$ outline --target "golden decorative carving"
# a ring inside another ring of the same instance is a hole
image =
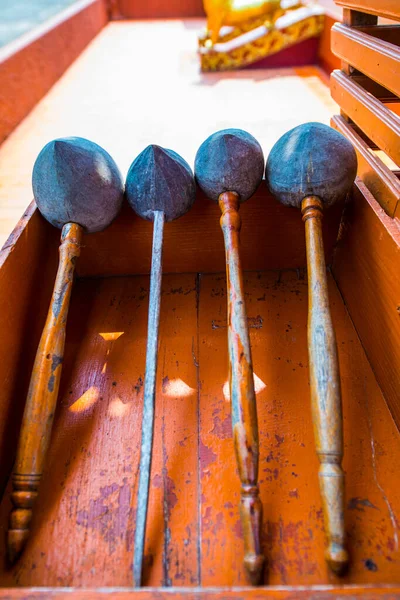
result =
[[[252,0],[204,0],[204,5],[207,16],[207,32],[199,38],[199,51],[202,71],[206,72],[235,69],[249,65],[278,52],[290,46],[320,34],[323,27],[323,10],[317,4],[306,5],[296,0],[282,2],[274,0],[263,2]]]

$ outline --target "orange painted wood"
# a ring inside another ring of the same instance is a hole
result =
[[[304,228],[297,212],[284,207],[270,195],[263,181],[254,196],[241,206],[240,213],[242,221],[241,238],[241,258],[244,269],[287,268],[297,268],[305,265],[306,259]],[[207,198],[198,190],[196,202],[191,210],[181,218],[170,223],[164,232],[163,266],[164,272],[216,272],[225,270],[224,244],[219,225],[220,210],[216,204]],[[144,273],[150,273],[151,243],[152,224],[142,220],[125,204],[119,216],[106,231],[85,237],[85,249],[76,268],[79,276],[109,276]],[[324,240],[327,264],[331,262],[334,244],[337,238],[343,202],[329,210],[324,229]]]
[[[105,0],[95,0],[68,19],[58,24],[24,47],[9,56],[6,48],[0,49],[0,144],[43,97],[90,42],[107,23],[108,19]]]
[[[335,0],[336,4],[350,9],[396,20],[400,20],[400,9],[398,0]]]
[[[337,23],[332,27],[331,36],[331,44],[333,52],[340,58],[348,63],[372,79],[376,81],[391,91],[395,94],[400,95],[400,49],[399,47],[342,24]]]
[[[197,589],[194,598],[204,600],[259,600],[263,599],[278,600],[287,600],[302,599],[307,600],[311,597],[316,600],[327,600],[333,598],[363,598],[363,600],[398,600],[400,593],[400,588],[396,586],[349,586],[331,587],[325,586],[319,587],[315,586],[307,589],[299,587],[276,588],[272,587],[264,588],[244,588],[233,590],[229,588],[218,588],[210,590],[204,589]],[[175,589],[171,590],[159,589],[142,590],[118,589],[86,590],[74,589],[63,590],[51,589],[38,589],[27,588],[23,589],[9,588],[0,593],[0,600],[17,599],[26,599],[28,593],[29,598],[67,600],[71,598],[81,598],[85,600],[101,600],[108,597],[116,598],[117,600],[128,599],[149,600],[180,600],[184,598],[194,599],[193,589]]]
[[[323,507],[325,529],[327,540],[325,555],[328,564],[334,573],[341,574],[346,569],[349,558],[346,546],[344,516],[344,473],[342,468],[343,450],[343,428],[341,390],[336,338],[330,311],[322,235],[323,202],[317,197],[307,197],[301,203],[302,218],[305,224],[307,255],[308,293],[308,346],[310,373],[311,408],[313,420],[316,451],[320,465],[318,473]]]
[[[72,298],[59,403],[54,423],[52,444],[42,481],[30,539],[23,555],[13,571],[2,572],[0,578],[31,585],[40,582],[45,585],[132,585],[131,571],[136,490],[138,475],[141,412],[142,408],[149,282],[147,276],[76,282]],[[163,293],[163,317],[160,329],[160,364],[157,393],[155,438],[149,525],[146,539],[145,583],[161,585],[193,585],[197,583],[197,409],[197,375],[193,355],[196,351],[196,288],[194,275],[167,277]],[[49,567],[62,552],[62,569]],[[29,569],[21,579],[23,564]],[[67,522],[72,528],[67,539]]]
[[[263,548],[269,564],[264,581],[271,585],[338,583],[339,579],[330,574],[324,560],[324,536],[322,506],[319,495],[318,470],[309,404],[307,337],[307,286],[304,273],[269,272],[247,274],[244,279],[255,375],[260,439],[260,481],[261,499],[264,507]],[[234,454],[231,442],[225,312],[226,290],[223,274],[201,276],[199,313],[200,417],[200,451],[202,584],[208,586],[220,585],[224,567],[224,585],[243,585],[246,580],[242,564],[243,554],[240,518],[236,505],[240,496],[240,486],[232,466]],[[384,497],[379,489],[374,494],[369,485],[375,486],[374,471],[370,459],[373,448],[378,448],[377,428],[371,443],[369,424],[374,428],[382,426],[378,397],[364,368],[365,363],[349,317],[332,280],[328,277],[329,297],[337,337],[342,384],[344,424],[344,468],[347,476],[345,521],[350,557],[350,570],[343,582],[370,581],[391,581],[385,557],[387,545],[386,533],[396,536]],[[374,458],[388,460],[395,440],[396,448],[400,437],[384,403],[389,439],[382,428],[383,454]],[[378,541],[359,537],[363,528],[377,527],[383,515],[388,519],[384,546]],[[385,547],[376,571],[369,571],[368,552],[373,563]],[[364,504],[377,502],[380,509],[365,508]],[[375,464],[376,471],[382,477],[385,466]],[[400,555],[396,549],[394,562],[399,561]],[[393,514],[398,511],[390,499]],[[373,406],[379,413],[369,413]],[[383,486],[386,494],[388,484],[386,480]],[[396,582],[396,568],[391,572]]]
[[[340,69],[341,65],[340,59],[332,52],[331,45],[331,29],[333,25],[338,19],[334,16],[328,13],[326,13],[324,17],[324,23],[322,32],[319,40],[318,53],[318,61],[326,72],[329,74],[335,69]],[[341,19],[341,15],[337,18]],[[340,14],[340,9],[337,9]]]
[[[123,18],[135,18],[133,19],[151,18],[155,19],[160,18],[174,18],[195,17],[204,16],[203,0],[187,0],[183,2],[180,0],[148,0],[145,2],[139,2],[135,0],[117,0],[120,13]]]
[[[362,182],[358,181],[355,189],[354,200],[346,212],[340,242],[335,255],[333,271],[369,359],[398,427],[400,428],[400,348],[398,342],[400,338],[400,233],[399,220],[388,217],[368,191]]]
[[[0,560],[0,580],[3,586],[130,586],[132,581],[131,564],[137,478],[149,277],[135,277],[77,280],[72,298],[58,410],[30,540],[18,565],[8,570]],[[211,275],[173,275],[164,277],[155,445],[145,577],[148,585],[219,586],[246,584],[239,510],[240,484],[235,469],[228,387],[225,274]],[[339,584],[328,571],[323,557],[324,533],[309,401],[307,343],[307,285],[304,271],[249,272],[244,278],[259,409],[260,445],[260,490],[266,513],[263,528],[263,551],[270,561],[264,582],[278,585]],[[343,583],[399,583],[400,556],[392,516],[400,510],[400,492],[396,483],[400,437],[334,282],[328,277],[329,294],[338,343],[343,392],[345,454],[343,463],[347,474],[345,523],[352,566]],[[0,527],[6,526],[10,503],[6,493],[0,509]]]
[[[370,139],[374,141],[378,147],[386,153],[396,164],[400,164],[400,147],[399,143],[400,133],[400,117],[384,106],[379,100],[375,99],[349,77],[341,71],[334,71],[331,76],[331,94],[333,98],[340,106],[344,113],[358,125]]]
[[[369,148],[368,144],[359,136],[352,126],[342,116],[334,116],[330,124],[349,139],[352,143],[356,151],[358,160],[358,174],[368,189],[388,215],[393,217],[400,200],[400,182],[398,178]]]
[[[399,103],[399,98],[394,94],[385,88],[368,77],[364,75],[358,75],[352,74],[352,80],[359,84],[363,88],[369,93],[376,97],[385,104]],[[392,106],[389,107],[392,109]]]
[[[26,402],[18,444],[17,456],[12,477],[13,489],[11,496],[13,507],[10,517],[7,539],[9,561],[14,562],[23,550],[29,535],[33,509],[36,501],[48,449],[60,382],[64,352],[67,318],[74,276],[76,260],[79,256],[83,231],[82,227],[74,223],[69,223],[63,227],[59,252],[60,260],[51,302],[35,359]]]
[[[399,42],[399,27],[397,24],[389,25],[390,24],[385,25],[380,23],[373,25],[367,25],[358,27],[358,30],[366,34],[374,37],[393,45],[398,46]]]

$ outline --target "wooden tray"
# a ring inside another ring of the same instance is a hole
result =
[[[147,590],[133,591],[131,571],[142,409],[151,240],[151,225],[140,220],[126,207],[108,231],[85,237],[72,299],[61,388],[49,454],[29,543],[19,562],[10,570],[5,561],[5,534],[10,506],[8,483],[33,360],[49,302],[57,261],[58,231],[49,226],[32,204],[0,254],[0,377],[2,393],[0,403],[1,525],[0,598],[90,598],[130,596],[141,598],[317,598],[349,596],[393,598],[400,593],[400,493],[398,469],[400,458],[400,319],[399,230],[358,179],[340,222],[343,205],[332,209],[325,216],[324,227],[331,307],[338,340],[344,412],[346,491],[346,525],[351,564],[348,574],[340,579],[329,573],[323,560],[324,537],[310,409],[306,331],[307,307],[304,230],[298,211],[280,206],[266,191],[265,183],[242,209],[242,249],[247,307],[255,371],[261,444],[260,483],[264,512],[263,544],[269,564],[262,589],[246,589],[241,528],[238,511],[239,485],[233,451],[227,378],[226,291],[222,237],[218,223],[218,207],[199,194],[192,212],[166,227],[155,438],[144,579]]]

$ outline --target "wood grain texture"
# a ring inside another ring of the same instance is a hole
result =
[[[36,355],[29,387],[18,445],[17,456],[12,477],[13,489],[11,496],[13,507],[10,517],[7,541],[9,559],[12,563],[17,559],[25,547],[29,534],[33,509],[37,499],[38,491],[49,444],[61,377],[68,312],[74,277],[76,259],[79,258],[83,228],[71,222],[63,227],[59,252],[60,260],[49,310]]]
[[[358,165],[358,175],[380,205],[386,212],[389,216],[393,217],[400,200],[400,182],[398,178],[380,159],[380,158],[369,149],[369,145],[358,135],[353,126],[346,121],[342,116],[334,116],[330,124],[348,138],[352,143],[357,153]]]
[[[134,522],[140,439],[140,421],[142,409],[148,299],[148,281],[146,277],[77,282],[72,299],[59,404],[53,429],[52,450],[44,474],[30,541],[14,572],[21,584],[21,566],[29,565],[28,585],[33,584],[39,571],[45,585],[84,585],[131,585]],[[195,275],[169,278],[163,292],[163,319],[160,329],[160,365],[157,387],[156,421],[150,506],[151,517],[146,538],[144,583],[196,585],[197,496],[196,471],[197,441],[192,434],[196,427],[196,368],[191,355],[196,334],[196,300]],[[63,556],[63,569],[50,568],[60,551]],[[70,533],[76,542],[62,541],[68,521],[72,528]],[[45,542],[42,534],[51,536],[51,541]],[[1,573],[1,580],[11,574]],[[75,542],[83,548],[79,553]]]
[[[295,268],[304,266],[306,261],[304,229],[297,211],[284,207],[269,194],[263,181],[252,198],[241,205],[241,256],[243,268],[250,270],[269,268]],[[191,210],[181,218],[169,224],[164,233],[163,266],[165,272],[219,272],[225,270],[224,246],[219,225],[220,210],[214,202],[208,199],[198,189],[196,200]],[[116,221],[104,232],[85,237],[85,249],[77,266],[78,276],[109,276],[146,273],[150,272],[152,225],[140,219],[126,204]],[[334,245],[337,237],[343,204],[339,203],[330,209],[324,230],[324,240],[327,264],[331,262]]]
[[[361,181],[357,180],[353,203],[349,205],[345,215],[340,240],[334,260],[333,271],[366,352],[397,424],[400,429],[400,349],[398,343],[400,336],[399,300],[400,294],[400,229],[398,219],[392,219],[386,215]]]
[[[355,68],[382,85],[395,94],[400,95],[400,48],[396,45],[378,39],[366,33],[336,22],[332,28],[331,35],[331,43],[332,51],[340,58],[349,63]]]
[[[286,588],[278,587],[272,587],[260,589],[244,588],[233,590],[229,588],[196,589],[195,596],[196,600],[260,600],[264,599],[277,600],[289,600],[302,599],[307,600],[311,597],[316,600],[328,600],[332,598],[339,600],[343,598],[361,598],[365,600],[398,600],[400,596],[400,588],[396,586],[335,586],[330,588],[326,586],[308,588],[291,586]],[[111,597],[120,600],[130,599],[147,600],[172,600],[193,599],[194,593],[192,589],[172,589],[168,590],[152,589],[140,591],[134,591],[130,589],[76,589],[49,589],[43,588],[39,590],[30,588],[21,589],[9,588],[0,593],[0,600],[16,599],[26,599],[29,593],[29,598],[43,600],[51,599],[64,600],[80,598],[87,600],[100,600]]]
[[[349,558],[346,548],[344,514],[344,475],[342,467],[343,451],[343,433],[341,389],[336,339],[330,311],[322,237],[323,202],[317,197],[304,198],[301,206],[302,216],[305,225],[307,253],[308,295],[308,345],[310,372],[311,406],[317,455],[320,463],[319,478],[327,540],[325,556],[329,566],[336,573],[341,575],[347,567]]]
[[[41,36],[9,56],[5,56],[0,62],[0,111],[2,115],[0,126],[0,142],[2,142],[43,97],[90,42],[107,23],[107,14],[104,0],[96,0],[76,14],[47,31]]]
[[[130,586],[133,536],[145,354],[149,277],[119,277],[77,281],[72,298],[59,402],[49,454],[30,540],[18,564],[10,571],[0,558],[0,579],[2,586]],[[155,431],[155,449],[151,487],[144,584],[154,586],[222,586],[246,584],[239,510],[240,486],[234,463],[228,381],[225,273],[213,275],[173,275],[164,277]],[[325,566],[323,519],[309,401],[307,342],[307,284],[303,271],[248,272],[244,278],[259,412],[260,444],[260,494],[264,506],[263,549],[270,563],[264,582],[275,585],[339,584]],[[397,544],[398,526],[393,517],[400,511],[400,492],[396,483],[400,438],[332,277],[328,277],[329,295],[338,344],[343,396],[346,486],[346,521],[351,567],[343,583],[399,583],[400,553]],[[0,527],[5,528],[11,503],[6,493],[0,509]],[[0,550],[3,557],[4,540],[2,536]]]
[[[220,224],[224,238],[226,261],[227,291],[227,320],[229,367],[229,385],[231,401],[233,441],[241,485],[240,498],[240,512],[242,525],[244,546],[244,563],[248,578],[253,585],[257,585],[261,582],[263,575],[264,557],[261,550],[261,537],[263,508],[259,495],[258,475],[259,463],[259,437],[257,417],[257,411],[248,323],[245,305],[245,294],[240,257],[240,247],[239,238],[241,226],[239,211],[240,203],[238,193],[226,192],[219,196],[219,205],[221,212]]]
[[[318,468],[309,406],[308,365],[306,330],[307,316],[307,285],[302,273],[299,278],[292,272],[245,274],[246,305],[250,330],[256,387],[260,443],[260,492],[264,508],[263,549],[269,563],[264,582],[270,584],[306,584],[338,581],[325,565],[323,519],[317,476]],[[226,289],[223,275],[201,276],[199,315],[199,354],[201,394],[200,401],[200,449],[202,585],[221,585],[221,564],[225,570],[224,581],[226,585],[244,585],[245,575],[242,565],[242,535],[239,513],[236,507],[240,494],[240,486],[232,466],[234,455],[231,440],[228,382],[228,361],[226,351],[226,326],[225,315]],[[359,528],[372,526],[370,519],[382,518],[382,510],[390,521],[389,509],[366,509],[357,501],[367,498],[373,505],[379,496],[386,507],[382,493],[372,496],[365,487],[375,479],[368,458],[372,450],[368,433],[369,418],[375,428],[379,421],[369,413],[377,398],[369,386],[364,373],[358,372],[360,356],[353,333],[346,329],[350,323],[337,291],[328,277],[332,315],[337,336],[342,382],[345,451],[344,466],[347,476],[345,520],[351,561],[349,573],[344,578],[344,582],[373,580],[383,567],[381,561],[377,570],[366,575],[368,559],[361,556],[370,549],[374,563],[376,558],[375,542],[362,541]],[[391,435],[385,443],[385,456],[393,440]],[[392,421],[390,430],[397,439],[398,433]],[[366,452],[363,458],[354,452]],[[397,532],[390,526],[391,536]]]
[[[374,141],[378,147],[386,153],[396,164],[400,164],[400,147],[398,142],[400,135],[400,117],[386,107],[378,100],[374,98],[369,94],[360,86],[344,73],[340,71],[334,71],[331,76],[331,93],[333,98],[340,106],[344,113],[358,125],[370,139]]]
[[[397,0],[335,0],[336,4],[353,10],[396,20],[400,20],[400,8]]]
[[[49,304],[57,268],[57,247],[59,243],[59,231],[50,226],[41,216],[32,202],[0,252],[0,327],[2,334],[0,369],[0,377],[2,389],[0,409],[0,490],[3,491],[14,461],[19,431],[34,360]]]

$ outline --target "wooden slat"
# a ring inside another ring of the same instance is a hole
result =
[[[241,240],[241,257],[244,268],[250,270],[270,268],[296,268],[305,265],[305,245],[304,226],[296,211],[288,210],[272,197],[263,181],[253,197],[241,205],[240,213],[242,221]],[[165,227],[163,257],[164,272],[216,272],[225,270],[225,255],[219,221],[221,213],[216,203],[206,198],[199,190],[193,209],[181,218],[170,223]],[[85,236],[85,249],[77,264],[77,276],[109,276],[145,273],[149,272],[151,256],[152,222],[142,221],[126,204],[118,218],[103,232]],[[337,237],[343,204],[339,203],[333,206],[324,228],[325,247],[327,262],[331,262],[333,248]],[[263,252],[253,252],[256,246],[263,247]]]
[[[67,588],[60,589],[54,588],[5,588],[0,593],[0,600],[24,600],[28,599],[46,600],[50,599],[65,600],[101,600],[105,598],[116,600],[192,600],[254,600],[307,600],[311,599],[316,600],[337,600],[359,598],[363,600],[398,600],[400,592],[400,586],[366,586],[360,585],[350,586],[332,585],[334,586],[294,587],[295,586],[254,588],[245,587],[234,590],[230,588],[196,589],[194,594],[193,589],[175,588],[164,589],[158,588],[133,590],[128,588],[113,588],[91,589]]]
[[[365,141],[360,137],[343,117],[339,116],[334,116],[330,124],[349,139],[352,143],[357,153],[358,163],[358,174],[372,194],[389,216],[393,217],[400,199],[400,182],[395,175],[369,148]]]
[[[372,36],[337,22],[332,28],[331,33],[331,42],[333,52],[339,57],[395,94],[400,95],[400,49],[396,46],[387,42],[377,39]]]
[[[340,6],[358,11],[380,16],[396,20],[400,20],[400,5],[399,0],[335,0],[336,4]]]
[[[380,24],[378,25],[367,25],[357,26],[357,30],[361,31],[367,34],[394,45],[399,47],[400,39],[400,29],[398,24],[390,25],[384,25]]]
[[[400,227],[396,221],[386,216],[363,183],[358,180],[354,188],[353,201],[344,215],[341,239],[336,250],[333,267],[333,273],[372,367],[396,422],[400,428],[400,341]]]
[[[331,94],[334,100],[338,103],[345,114],[353,120],[378,147],[382,150],[398,165],[400,165],[400,146],[399,142],[400,134],[400,118],[356,83],[352,79],[342,72],[335,70],[331,76]]]
[[[33,520],[31,538],[20,561],[9,569],[4,560],[4,535],[0,547],[0,581],[3,586],[44,586],[99,587],[132,585],[132,547],[135,517],[147,320],[149,280],[148,276],[77,280],[72,294],[61,388],[48,459]],[[236,474],[227,381],[226,276],[222,273],[210,275],[180,274],[163,277],[154,446],[144,580],[145,586],[192,586],[192,598],[197,598],[197,587],[246,585],[239,508],[239,480]],[[310,405],[307,340],[307,281],[304,270],[278,271],[244,273],[244,282],[256,381],[260,438],[260,493],[264,505],[263,548],[269,563],[264,585],[325,585],[336,582],[329,573],[324,557],[325,542]],[[387,504],[396,516],[400,511],[400,488],[397,484],[400,437],[332,275],[328,275],[329,297],[337,337],[343,397],[346,487],[345,517],[351,565],[341,584],[382,584],[398,582],[400,558],[396,534]],[[0,506],[0,531],[5,532],[10,506],[9,489]],[[0,348],[0,361],[10,350],[12,339]],[[16,442],[9,436],[7,449],[11,452]],[[5,428],[11,417],[6,415]]]
[[[361,74],[352,74],[351,76],[352,80],[359,84],[362,88],[385,104],[390,104],[399,103],[400,101],[397,95],[388,90],[383,86],[371,79],[365,75]]]

